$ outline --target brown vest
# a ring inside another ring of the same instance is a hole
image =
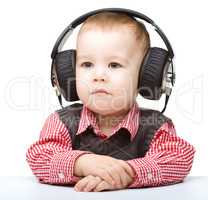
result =
[[[83,104],[75,103],[62,109],[56,111],[59,115],[60,119],[66,126],[71,137],[73,150],[80,150],[89,151],[96,154],[112,156],[112,157],[124,160],[128,160],[140,157],[144,157],[149,148],[151,142],[156,131],[160,128],[162,124],[171,120],[159,112],[159,111],[140,108],[139,127],[136,135],[132,141],[130,139],[130,134],[128,130],[124,128],[119,129],[117,133],[107,139],[104,140],[95,134],[93,128],[90,126],[82,133],[80,135],[76,135],[81,115]]]

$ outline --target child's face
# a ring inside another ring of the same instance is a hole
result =
[[[77,49],[76,72],[76,80],[77,92],[80,99],[87,107],[96,113],[103,115],[108,115],[118,113],[129,110],[129,109],[135,101],[138,93],[137,87],[139,68],[143,58],[143,53],[138,41],[136,42],[135,36],[132,32],[125,28],[118,29],[120,30],[103,31],[98,29],[81,32],[77,40]],[[101,88],[106,90],[110,94],[100,93],[92,94],[93,90]]]

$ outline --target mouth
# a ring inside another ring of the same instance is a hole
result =
[[[98,89],[96,90],[95,90],[91,93],[94,94],[110,94],[107,90],[103,89]]]

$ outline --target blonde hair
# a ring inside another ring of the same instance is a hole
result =
[[[98,28],[104,31],[108,31],[113,29],[114,28],[119,28],[119,26],[124,26],[128,28],[133,31],[136,40],[142,47],[144,55],[145,55],[150,47],[150,39],[148,31],[147,31],[145,26],[143,23],[136,20],[132,17],[128,16],[128,15],[123,13],[107,12],[103,12],[96,14],[89,17],[85,21],[81,27],[79,31],[78,36],[82,31],[86,31],[86,30]]]

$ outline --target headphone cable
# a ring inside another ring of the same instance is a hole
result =
[[[166,95],[165,101],[165,105],[162,111],[161,110],[161,114],[162,112],[163,114],[166,109],[168,103],[169,97],[169,95]]]
[[[55,84],[54,87],[53,85],[57,98],[58,96],[58,100],[61,107],[64,108],[62,104],[62,98],[58,88]]]
[[[62,108],[64,108],[62,104],[62,98],[60,94],[58,97],[58,100],[61,107]]]

